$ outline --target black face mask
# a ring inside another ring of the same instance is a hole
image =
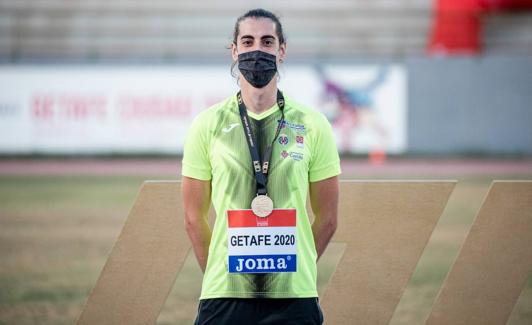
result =
[[[238,55],[238,67],[241,73],[248,82],[255,88],[262,88],[270,82],[277,72],[276,56],[259,50],[247,52]]]

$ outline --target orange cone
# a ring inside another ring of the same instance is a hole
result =
[[[381,165],[385,163],[386,159],[386,153],[384,150],[380,149],[374,149],[372,150],[371,150],[368,156],[370,164],[373,165]]]

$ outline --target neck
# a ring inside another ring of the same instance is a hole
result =
[[[242,79],[241,84],[241,95],[247,110],[252,112],[256,114],[260,114],[264,112],[270,108],[276,103],[277,97],[277,85],[274,80],[264,87],[259,89],[252,86],[246,81]]]

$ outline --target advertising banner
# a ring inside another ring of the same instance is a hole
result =
[[[239,85],[231,75],[228,65],[123,66],[0,66],[0,154],[46,153],[55,154],[114,154],[158,153],[181,154],[187,128],[198,113],[219,101],[236,93]],[[374,150],[381,150],[392,153],[402,153],[406,148],[406,99],[406,72],[402,66],[352,65],[290,65],[281,68],[279,88],[292,99],[324,113],[330,119],[341,153],[365,153]]]

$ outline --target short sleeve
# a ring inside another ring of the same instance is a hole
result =
[[[323,114],[320,113],[316,118],[316,123],[313,129],[314,134],[311,151],[311,160],[309,166],[309,182],[315,182],[339,175],[341,172],[339,156],[331,126]]]
[[[186,135],[183,154],[182,165],[182,175],[188,177],[201,180],[210,180],[212,177],[210,160],[209,159],[209,145],[210,141],[209,134],[208,123],[206,123],[205,114],[199,114],[194,120]]]

